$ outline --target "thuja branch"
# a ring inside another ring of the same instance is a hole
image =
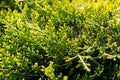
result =
[[[79,54],[74,57],[70,58],[68,60],[65,61],[68,62],[78,57],[82,63],[83,65],[85,70],[86,69],[87,71],[90,72],[90,69],[88,68],[87,64],[84,62],[83,58],[87,58],[88,59],[88,58],[91,58],[90,56],[82,56]],[[82,57],[83,57],[83,58]]]
[[[89,69],[84,61],[80,55],[79,54],[77,55],[83,64],[83,65],[86,70],[90,72],[90,69]]]

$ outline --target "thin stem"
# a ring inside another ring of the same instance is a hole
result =
[[[90,72],[90,69],[89,69],[84,61],[80,55],[79,54],[77,55],[82,62],[85,69]]]

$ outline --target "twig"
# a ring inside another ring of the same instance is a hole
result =
[[[90,70],[87,66],[85,62],[84,62],[82,58],[79,54],[77,55],[82,62],[85,69],[90,72]]]

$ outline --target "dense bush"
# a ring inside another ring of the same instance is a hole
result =
[[[120,0],[14,0],[8,0],[10,1],[8,4],[7,0],[2,0],[4,1],[0,1],[0,80],[119,80],[120,78],[120,5]]]

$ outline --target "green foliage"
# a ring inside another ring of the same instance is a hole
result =
[[[58,80],[119,80],[120,78],[120,20],[120,4],[119,0],[9,0],[9,3],[5,0],[0,1],[0,80]]]

